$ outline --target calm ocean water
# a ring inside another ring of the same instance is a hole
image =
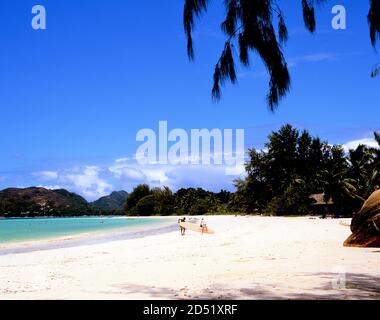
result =
[[[145,230],[154,227],[158,227],[172,221],[172,219],[130,218],[124,217],[77,217],[75,218],[38,218],[6,219],[0,219],[0,243],[4,243],[31,240],[54,238],[92,232],[106,231],[114,229],[119,229],[123,231],[134,231]]]

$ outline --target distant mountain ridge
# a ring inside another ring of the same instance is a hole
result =
[[[63,189],[50,190],[42,187],[32,187],[28,188],[8,188],[0,191],[0,216],[5,217],[27,217],[50,216],[70,216],[93,215],[123,214],[123,206],[128,193],[124,191],[113,192],[110,196],[103,197],[98,200],[91,203],[79,195]]]
[[[91,203],[92,208],[102,210],[109,211],[113,211],[115,212],[124,210],[124,206],[126,202],[128,197],[128,193],[125,191],[115,191],[110,194],[110,195],[102,197],[99,199]]]

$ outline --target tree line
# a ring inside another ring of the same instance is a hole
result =
[[[245,165],[246,173],[245,177],[233,181],[237,191],[233,192],[222,190],[218,193],[207,191],[200,188],[183,188],[174,193],[169,187],[157,188],[151,188],[145,184],[139,185],[130,193],[125,206],[125,210],[128,215],[193,215],[238,213],[280,215],[333,214],[337,216],[350,216],[360,208],[364,201],[371,193],[380,187],[380,133],[374,133],[374,137],[378,144],[379,148],[373,148],[360,144],[356,149],[346,152],[341,145],[332,145],[325,141],[311,135],[307,130],[300,131],[288,124],[283,126],[277,131],[270,134],[264,149],[260,151],[253,149],[248,149],[248,160]],[[314,195],[319,195],[324,199],[317,204]]]
[[[181,188],[175,193],[168,187],[158,188],[151,188],[146,184],[142,184],[135,187],[129,196],[125,205],[125,210],[128,215],[148,216],[153,215],[194,215],[217,214],[222,214],[228,212],[227,208],[231,193],[222,189],[219,193],[207,191],[201,188]]]

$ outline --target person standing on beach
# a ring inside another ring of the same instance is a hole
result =
[[[208,231],[206,222],[205,222],[204,218],[202,218],[200,224],[201,229],[202,233],[203,234],[206,230],[206,232]]]
[[[186,228],[185,228],[180,225],[180,228],[181,236],[184,236],[185,234],[185,232]],[[185,222],[186,222],[186,217],[182,218],[184,219],[180,219],[179,218],[178,223]]]

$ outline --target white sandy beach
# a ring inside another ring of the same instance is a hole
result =
[[[349,219],[337,220],[326,220],[306,218],[224,217],[207,217],[208,225],[217,232],[213,235],[204,235],[188,231],[183,238],[178,231],[127,240],[121,240],[92,245],[81,246],[0,256],[0,299],[228,299],[380,299],[380,249],[366,249],[344,248],[342,244],[349,234]]]

